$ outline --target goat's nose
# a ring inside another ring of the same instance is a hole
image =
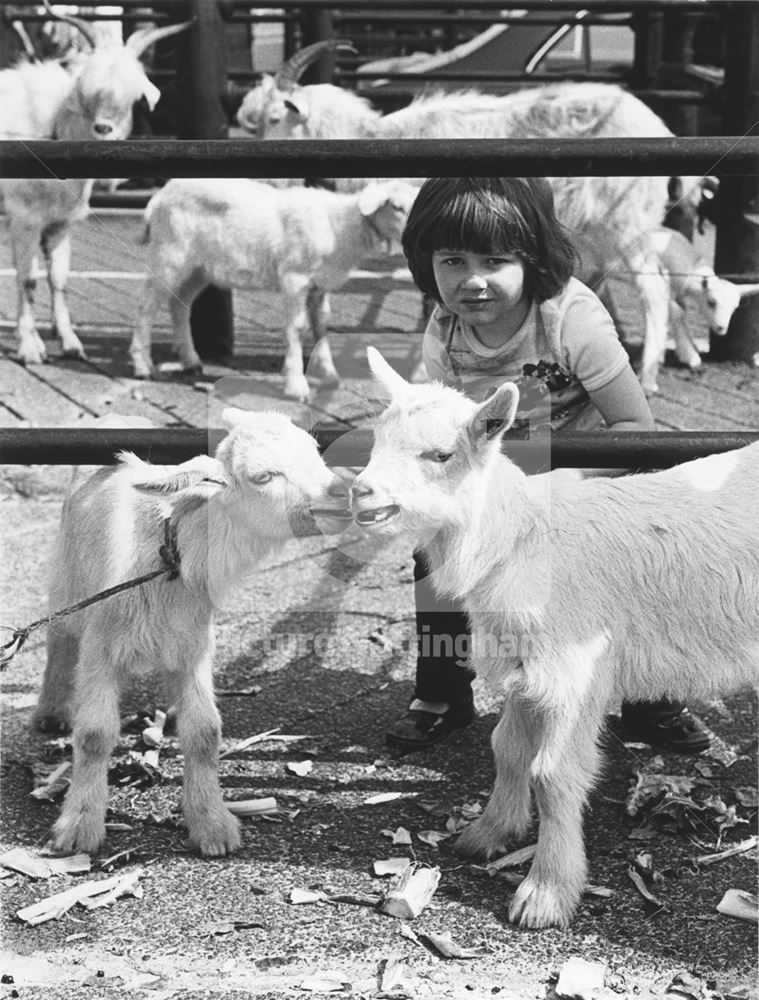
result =
[[[370,486],[357,480],[353,484],[351,488],[351,493],[354,499],[358,499],[363,498],[372,494],[373,490]]]
[[[110,134],[113,130],[113,125],[106,123],[96,123],[94,126],[94,131],[99,135],[104,136]]]
[[[341,478],[335,477],[332,482],[327,491],[330,496],[347,501],[350,495],[350,487]]]

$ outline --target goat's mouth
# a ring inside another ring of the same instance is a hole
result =
[[[353,516],[352,511],[348,508],[321,508],[311,507],[310,514],[314,520],[320,533],[326,535],[333,535],[342,533],[353,522]]]
[[[356,523],[360,525],[373,525],[385,523],[395,517],[400,513],[400,507],[395,504],[390,504],[385,506],[360,511],[355,514]]]

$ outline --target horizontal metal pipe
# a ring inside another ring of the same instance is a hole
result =
[[[505,439],[504,450],[514,461],[533,471],[543,466],[548,455],[551,467],[619,468],[628,469],[663,468],[710,454],[734,449],[759,440],[759,431],[753,432],[600,432],[556,435],[529,440]],[[226,432],[220,429],[191,429],[183,428],[129,429],[14,428],[0,430],[0,465],[112,465],[119,450],[126,450],[156,464],[180,463],[200,454],[212,452]],[[372,430],[364,428],[345,431],[341,428],[317,427],[313,433],[331,466],[363,466],[368,459],[373,439]]]
[[[67,178],[145,176],[160,177],[301,177],[492,176],[563,176],[692,175],[697,174],[754,175],[759,166],[759,136],[708,137],[558,139],[350,140],[292,140],[260,142],[254,139],[205,140],[149,140],[100,142],[26,141],[0,140],[0,178]]]
[[[609,10],[625,12],[632,9],[663,10],[682,8],[693,10],[695,0],[551,0],[551,9],[572,11],[589,10]],[[340,0],[340,10],[382,9],[402,11],[407,10],[437,10],[449,8],[461,11],[470,5],[462,0],[374,0]],[[476,10],[514,10],[518,9],[535,10],[546,10],[546,0],[477,0]],[[277,0],[276,7],[283,9],[331,8],[335,6],[335,0]],[[701,0],[697,6],[699,13],[706,11],[724,11],[724,0]],[[121,0],[121,7],[128,8],[150,6],[143,0]],[[14,0],[14,8],[32,7],[40,0]],[[187,0],[161,0],[161,8],[180,6]],[[107,0],[103,0],[90,6],[102,6]],[[251,2],[251,7],[257,6]]]

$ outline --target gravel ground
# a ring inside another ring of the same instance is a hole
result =
[[[570,930],[523,932],[505,920],[512,886],[457,857],[446,840],[437,849],[419,840],[421,830],[444,831],[447,819],[484,803],[494,774],[488,739],[497,717],[493,695],[479,692],[479,719],[444,744],[420,755],[392,756],[383,745],[384,731],[411,695],[412,660],[407,644],[412,624],[411,559],[400,547],[367,562],[329,553],[322,539],[284,550],[221,614],[218,626],[217,677],[226,747],[268,729],[308,737],[295,743],[265,741],[223,758],[221,779],[227,799],[276,796],[281,815],[244,820],[243,848],[230,859],[205,861],[186,851],[178,808],[182,761],[173,736],[161,748],[158,780],[150,786],[114,785],[111,790],[111,817],[132,827],[111,835],[88,875],[33,881],[20,874],[4,881],[0,997],[46,998],[112,997],[191,999],[380,996],[383,970],[387,996],[428,998],[499,997],[509,1000],[550,997],[557,972],[575,955],[606,966],[604,997],[756,998],[757,927],[715,912],[728,887],[756,891],[756,850],[699,870],[691,859],[715,846],[714,834],[697,815],[691,836],[657,830],[649,842],[632,841],[623,803],[632,772],[656,769],[700,779],[698,795],[715,793],[731,804],[737,791],[757,788],[757,701],[751,691],[699,708],[714,731],[740,758],[729,767],[710,757],[667,757],[657,764],[653,749],[630,749],[621,744],[612,718],[605,740],[607,763],[584,823],[593,883],[614,891],[609,899],[586,897]],[[30,798],[33,763],[56,763],[68,754],[65,741],[51,741],[29,731],[28,722],[44,662],[39,632],[3,675],[2,849],[42,849],[57,806]],[[38,469],[22,491],[6,478],[0,492],[4,547],[0,569],[0,621],[21,624],[38,617],[43,607],[49,542],[59,515],[61,470],[50,480]],[[477,950],[471,959],[446,959],[401,934],[401,922],[366,906],[329,902],[295,905],[288,900],[292,889],[318,889],[328,895],[384,892],[388,881],[373,875],[373,861],[398,855],[441,867],[440,888],[411,926],[416,933],[449,933],[458,945]],[[91,911],[76,907],[60,918],[32,928],[15,919],[18,908],[89,877],[103,877],[100,861],[126,849],[135,853],[120,871],[144,868],[143,895]],[[662,878],[653,888],[665,906],[652,914],[627,875],[629,866],[640,850],[650,851]],[[163,704],[160,690],[148,676],[125,694],[123,712],[142,715]],[[725,846],[756,832],[756,805],[738,808],[741,823],[724,834]],[[112,762],[123,774],[137,736],[125,732]],[[414,847],[394,847],[382,830],[409,829]],[[667,992],[675,976],[687,970],[695,986]],[[299,777],[287,765],[309,759],[311,772]],[[401,793],[391,801],[369,804],[370,795]],[[395,987],[388,970],[402,962]],[[255,687],[257,694],[228,693]]]

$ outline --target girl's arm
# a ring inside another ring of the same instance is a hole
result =
[[[655,422],[647,401],[639,382],[631,367],[627,366],[606,385],[589,393],[590,399],[602,415],[610,430],[619,431],[646,431],[655,429]]]

